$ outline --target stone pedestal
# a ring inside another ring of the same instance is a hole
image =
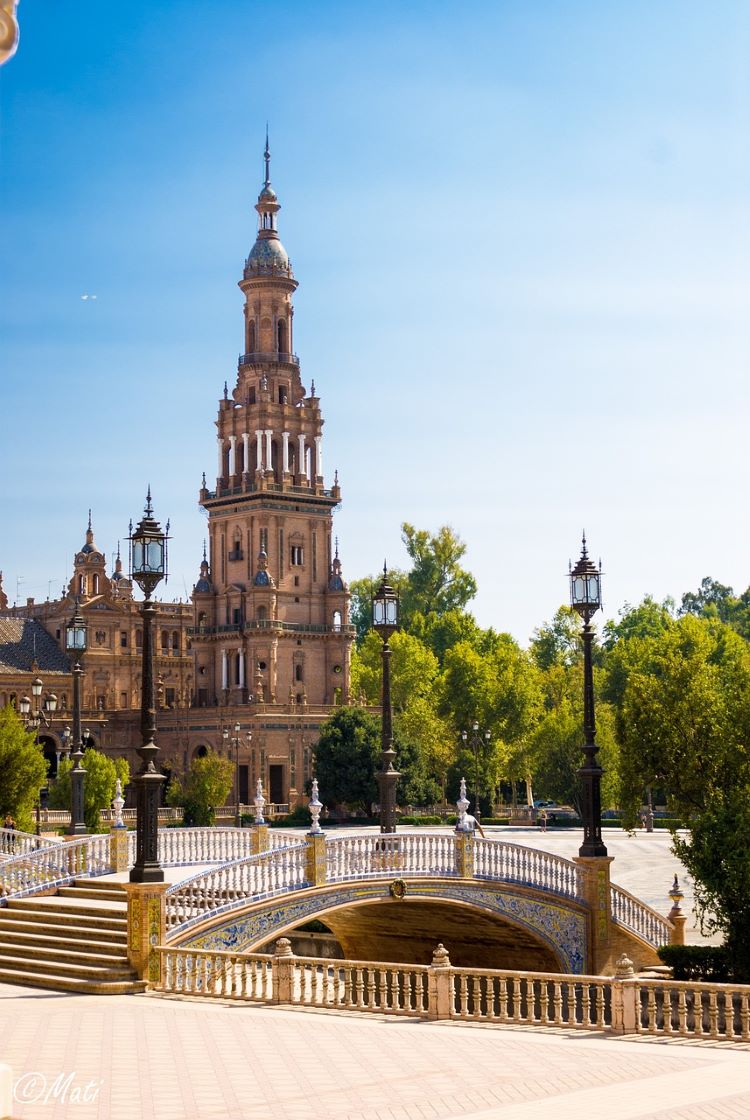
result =
[[[277,1003],[292,1003],[293,974],[293,964],[294,956],[289,938],[281,937],[277,943],[272,968],[273,1000]]]
[[[593,857],[575,856],[574,860],[584,872],[584,898],[589,908],[591,917],[590,951],[586,969],[591,973],[598,974],[611,969],[612,941],[610,888],[610,867],[614,857]]]
[[[460,878],[474,878],[474,836],[472,832],[455,832],[454,841],[456,871]]]
[[[126,871],[128,868],[128,833],[126,828],[120,827],[114,827],[110,829],[109,843],[110,863],[111,871],[117,873]]]
[[[428,1018],[432,1020],[445,1020],[451,1018],[452,984],[452,978],[453,974],[448,951],[440,943],[434,951],[428,978]]]
[[[254,824],[252,827],[252,841],[251,845],[253,854],[258,854],[269,849],[269,825],[265,823],[263,824]]]
[[[326,838],[324,833],[312,834],[308,833],[306,837],[307,848],[306,853],[306,877],[310,885],[317,886],[326,884]]]
[[[128,883],[123,884],[127,895],[127,934],[129,962],[140,978],[148,981],[150,985],[158,985],[160,978],[160,958],[156,948],[165,943],[166,934],[165,903],[164,895],[170,884],[162,883]]]

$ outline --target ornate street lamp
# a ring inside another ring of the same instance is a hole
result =
[[[372,601],[373,627],[382,639],[382,660],[383,664],[382,689],[381,769],[378,773],[380,808],[380,830],[383,835],[396,833],[396,785],[400,776],[394,767],[395,751],[393,747],[391,690],[390,683],[390,664],[391,652],[388,640],[398,628],[398,595],[387,581],[387,569],[384,563],[382,582]]]
[[[597,569],[588,556],[584,533],[581,556],[569,573],[572,606],[583,618],[584,668],[584,764],[578,771],[582,784],[582,809],[584,836],[578,855],[586,857],[607,857],[607,850],[602,840],[601,821],[601,778],[603,771],[596,759],[598,747],[595,741],[596,728],[595,723],[592,657],[593,630],[590,619],[601,607],[601,561]]]
[[[42,706],[41,699],[43,688],[43,681],[38,677],[32,682],[31,689],[33,701],[26,695],[19,699],[18,708],[26,729],[34,731],[37,744],[39,744],[38,732],[43,723],[48,728],[51,724],[51,719],[57,707],[57,697],[53,694],[49,694]],[[36,806],[36,834],[41,835],[41,811],[46,808],[46,800],[49,789],[46,785],[40,789]]]
[[[468,733],[464,730],[460,733],[464,745],[469,745],[473,752],[474,762],[475,816],[478,822],[481,818],[479,769],[480,747],[484,758],[484,750],[490,740],[490,731],[486,730],[483,735],[479,735],[479,721],[474,720],[472,726],[472,736],[469,742]]]
[[[72,735],[67,740],[73,765],[70,772],[71,782],[71,820],[65,834],[74,836],[85,835],[86,831],[84,812],[84,785],[86,772],[81,763],[83,756],[81,721],[81,679],[83,672],[81,660],[87,648],[87,625],[79,610],[79,605],[76,599],[74,615],[66,627],[66,650],[73,659],[73,712]]]
[[[239,761],[240,737],[242,729],[238,721],[234,726],[234,733],[231,739],[231,744],[234,751],[235,759],[234,789],[235,799],[235,826],[239,828],[242,824],[239,796],[239,789],[240,785],[239,776]],[[225,728],[222,734],[225,744],[229,744],[230,736],[229,729]],[[252,731],[247,731],[247,743],[249,749],[252,739]]]
[[[156,709],[153,642],[153,623],[156,613],[156,608],[151,596],[159,582],[167,576],[167,548],[169,521],[164,532],[153,516],[149,485],[144,515],[134,531],[130,525],[130,573],[146,596],[142,606],[143,625],[141,726],[142,746],[137,750],[142,762],[140,770],[135,777],[137,814],[136,833],[136,859],[129,878],[131,882],[146,883],[164,882],[164,873],[158,861],[158,813],[162,785],[166,777],[157,770],[156,761],[159,751],[155,742],[156,728]]]

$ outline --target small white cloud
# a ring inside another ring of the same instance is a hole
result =
[[[82,294],[80,298],[85,301],[86,299],[87,301],[89,297],[88,294]]]

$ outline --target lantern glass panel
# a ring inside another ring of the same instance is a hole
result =
[[[164,549],[162,540],[152,540],[148,542],[146,560],[147,570],[154,573],[163,573],[164,569]]]
[[[379,599],[373,599],[373,622],[375,626],[383,625],[385,621],[385,605],[383,600]]]
[[[31,704],[30,700],[26,695],[19,700],[19,709],[22,715],[27,716],[30,712]]]
[[[588,601],[592,604],[598,604],[600,596],[599,577],[593,574],[588,577]]]
[[[139,538],[132,541],[132,568],[134,574],[142,573],[145,569],[145,541]]]
[[[397,603],[396,599],[386,600],[386,618],[389,625],[396,625],[397,621]]]

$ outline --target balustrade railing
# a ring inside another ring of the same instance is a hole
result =
[[[0,864],[0,895],[5,896],[21,897],[68,883],[76,878],[106,874],[110,871],[109,836],[97,835],[58,844],[54,843],[28,853],[12,856]]]
[[[0,856],[7,856],[23,855],[44,848],[53,847],[61,843],[60,839],[55,840],[13,829],[1,828],[0,833]]]
[[[635,1027],[636,1033],[687,1038],[750,1042],[750,986],[743,986],[663,980],[641,981],[636,977],[634,983],[636,1008]]]
[[[612,883],[610,892],[612,921],[640,937],[650,945],[657,947],[670,942],[673,927],[671,922],[625,890]]]
[[[603,977],[538,973],[454,968],[452,972],[450,1015],[453,1019],[516,1024],[604,1030],[611,1025],[611,981]]]
[[[645,1034],[695,1040],[750,1042],[750,985],[714,984],[568,974],[452,967],[440,946],[430,966],[300,957],[292,955],[287,939],[279,940],[275,954],[243,954],[161,946],[160,993],[355,1011],[530,1027],[575,1029],[623,1034]]]
[[[159,862],[165,866],[185,866],[210,863],[231,862],[253,855],[254,831],[250,828],[212,827],[190,827],[158,830]],[[290,843],[290,835],[279,830],[268,830],[268,846],[273,849],[285,847]]]
[[[485,839],[478,839],[475,848],[475,877],[530,886],[579,900],[583,895],[583,875],[578,865],[561,857],[536,849]]]
[[[454,837],[449,834],[421,832],[412,834],[382,835],[359,835],[340,837],[328,837],[326,847],[327,881],[338,881],[369,877],[395,872],[404,875],[438,875],[454,877],[457,873]]]
[[[302,841],[282,848],[271,849],[198,874],[171,887],[165,893],[166,926],[172,937],[183,932],[208,916],[221,914],[246,904],[248,900],[266,898],[305,886],[307,873],[306,844]]]

